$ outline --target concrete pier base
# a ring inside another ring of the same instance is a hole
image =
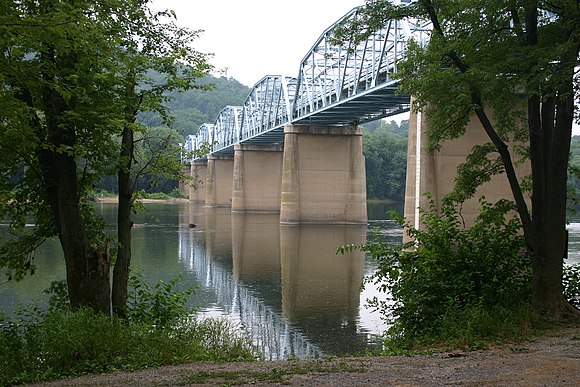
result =
[[[206,188],[205,190],[207,175],[207,160],[197,160],[192,163],[191,168],[191,175],[190,175],[192,179],[190,185],[189,194],[188,196],[190,201],[198,203],[204,203],[205,205],[206,199]]]
[[[206,187],[205,191],[206,195],[206,206],[211,207],[231,207],[233,170],[233,156],[227,155],[208,155],[207,174]]]
[[[234,149],[233,184],[232,193],[232,212],[280,212],[280,206],[282,171],[283,149],[281,145],[269,145],[235,144]]]
[[[280,217],[281,224],[367,224],[366,191],[366,182],[364,158],[362,152],[362,129],[355,127],[307,126],[287,125],[285,129],[285,136]]]
[[[191,182],[188,180],[180,180],[178,186],[179,192],[184,196],[189,198],[191,193]],[[185,176],[191,176],[191,171],[192,167],[191,164],[185,164],[182,168],[182,175]]]
[[[420,219],[420,209],[428,210],[428,203],[425,193],[429,193],[436,204],[436,208],[440,208],[442,200],[453,188],[458,166],[466,161],[466,157],[470,154],[473,146],[490,142],[477,117],[472,117],[467,126],[466,132],[461,138],[445,141],[439,151],[427,152],[427,133],[430,128],[430,124],[425,114],[412,112],[410,117],[409,128],[406,188],[404,217],[408,223],[419,230],[422,226]],[[495,175],[489,182],[480,186],[474,197],[466,201],[461,208],[461,213],[467,227],[471,225],[479,213],[479,200],[482,195],[490,202],[494,203],[501,199],[514,199],[505,174]],[[516,171],[520,179],[531,174],[530,162],[525,162],[516,166]],[[508,144],[512,150],[515,144]]]

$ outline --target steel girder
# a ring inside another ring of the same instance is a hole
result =
[[[193,152],[196,148],[195,149],[196,143],[196,136],[192,135],[188,135],[185,139],[185,144],[179,144],[183,146],[182,147],[183,151],[181,157],[182,163],[186,164],[190,164],[193,160],[191,156],[191,152]]]
[[[339,45],[332,42],[331,38],[336,28],[351,21],[357,21],[361,16],[362,5],[352,10],[323,32],[302,61],[297,78],[278,75],[268,75],[254,85],[243,106],[226,106],[219,114],[214,124],[205,124],[201,126],[196,137],[197,150],[202,142],[213,144],[212,153],[233,153],[233,144],[246,142],[268,144],[283,143],[283,128],[285,124],[350,125],[366,122],[408,111],[410,107],[410,97],[397,93],[398,81],[394,76],[397,71],[397,63],[404,57],[408,40],[413,39],[422,45],[426,44],[430,36],[431,26],[427,21],[415,19],[390,20],[379,30],[371,34],[362,42],[349,41]],[[408,1],[398,0],[403,3]]]
[[[228,153],[233,154],[233,145],[240,141],[241,129],[241,119],[242,107],[238,106],[227,106],[221,110],[213,125],[213,129],[210,136],[212,153]]]
[[[252,90],[246,99],[243,107],[241,137],[240,142],[261,143],[266,143],[270,144],[283,142],[283,130],[281,138],[279,131],[273,129],[281,128],[286,124],[290,122],[292,117],[292,103],[296,89],[296,79],[292,77],[277,75],[268,75],[255,84]]]
[[[427,22],[416,20],[390,20],[382,28],[371,34],[364,41],[357,43],[351,40],[338,45],[332,42],[332,37],[335,30],[346,23],[355,22],[360,18],[363,7],[357,7],[352,10],[322,34],[302,61],[300,65],[297,89],[293,107],[293,123],[305,122],[319,124],[345,125],[366,122],[409,110],[409,97],[395,94],[399,81],[393,77],[397,71],[397,62],[404,58],[408,40],[414,39],[422,45],[426,42],[430,29]]]

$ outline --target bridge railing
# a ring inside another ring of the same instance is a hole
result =
[[[413,38],[420,42],[425,41],[426,30],[424,22],[411,20],[390,20],[380,29],[369,35],[366,40],[357,43],[352,40],[338,44],[333,39],[336,29],[347,23],[357,22],[363,7],[359,7],[352,10],[322,34],[301,62],[295,99],[293,109],[294,118],[304,116],[372,89],[397,82],[392,76],[397,72],[397,62],[403,59],[409,39]]]
[[[213,144],[212,151],[218,153],[231,147],[240,140],[241,126],[241,116],[243,108],[239,106],[227,106],[220,111],[213,126],[213,141],[209,144]]]
[[[268,75],[254,85],[253,89],[246,99],[243,108],[242,116],[241,141],[254,137],[264,132],[283,125],[290,122],[292,117],[292,103],[296,87],[296,79],[292,77],[277,75]]]
[[[394,95],[398,82],[394,76],[397,72],[397,63],[404,57],[409,39],[413,39],[423,46],[429,39],[431,28],[429,21],[415,19],[391,20],[361,42],[349,41],[338,44],[333,38],[336,30],[346,23],[355,22],[360,19],[364,5],[352,10],[323,32],[300,64],[298,78],[276,75],[268,75],[254,85],[243,106],[226,106],[219,114],[213,125],[205,124],[200,127],[195,142],[197,150],[204,141],[210,144],[213,153],[233,153],[233,144],[258,137],[278,142],[280,137],[261,135],[290,123],[304,121],[315,121],[314,116],[357,99],[358,107],[348,109],[348,117],[343,112],[339,122],[324,122],[330,124],[339,124],[367,121],[406,111],[409,107],[409,97]],[[398,0],[408,4],[408,0]]]

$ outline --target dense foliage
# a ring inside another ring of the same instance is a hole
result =
[[[336,34],[337,39],[365,39],[368,33],[395,19],[407,18],[429,22],[431,30],[427,44],[410,41],[404,59],[398,63],[397,75],[401,80],[400,91],[414,97],[414,109],[423,112],[430,127],[427,136],[429,150],[435,151],[446,140],[464,136],[469,119],[476,118],[489,142],[473,149],[473,153],[463,165],[456,181],[455,197],[463,199],[474,196],[478,183],[489,181],[492,175],[504,173],[515,203],[533,270],[531,291],[533,308],[554,320],[580,319],[580,311],[570,305],[564,297],[562,279],[566,240],[567,176],[572,125],[578,118],[578,59],[580,51],[580,9],[576,0],[543,1],[495,0],[422,0],[396,5],[387,0],[371,0],[358,21],[342,26]],[[532,171],[530,180],[522,180],[514,166],[528,158]],[[514,140],[520,141],[527,146],[507,146]]]
[[[165,128],[151,129],[136,119],[147,114],[158,117],[158,123],[169,127],[173,121],[164,102],[170,98],[167,93],[192,89],[208,89],[208,85],[195,83],[211,69],[206,55],[195,50],[192,45],[200,32],[176,26],[176,14],[170,11],[155,12],[149,8],[150,0],[55,1],[5,1],[0,8],[0,44],[3,48],[0,57],[0,103],[3,107],[0,121],[0,218],[9,219],[8,233],[1,235],[0,262],[9,278],[20,279],[23,275],[34,273],[34,249],[48,237],[58,236],[64,253],[69,294],[74,308],[87,307],[109,314],[112,294],[113,309],[123,309],[131,255],[130,246],[131,215],[135,192],[143,176],[149,176],[147,184],[155,186],[158,176],[166,180],[181,175],[179,139],[176,131]],[[102,222],[94,217],[86,200],[102,176],[107,174],[117,175],[119,199],[118,235],[116,245],[104,234]],[[111,292],[110,269],[115,262]],[[30,219],[35,225],[34,229],[24,227]]]
[[[363,151],[365,158],[367,193],[367,198],[372,199],[389,199],[402,202],[404,200],[406,185],[405,187],[407,155],[407,143],[408,121],[402,121],[400,126],[394,121],[387,123],[380,120],[377,128],[364,126],[363,147]]]
[[[72,311],[66,295],[66,285],[59,283],[52,286],[51,308],[45,313],[35,308],[23,309],[13,319],[0,319],[0,385],[6,385],[37,382],[89,373],[97,373],[135,369],[174,364],[198,360],[254,360],[256,356],[249,339],[241,335],[237,327],[224,320],[213,319],[197,320],[191,314],[192,310],[184,306],[193,289],[180,292],[175,291],[176,279],[166,283],[160,282],[152,286],[135,276],[131,283],[132,302],[127,319],[105,316],[86,309]]]
[[[482,199],[480,214],[471,228],[465,229],[459,209],[447,203],[438,213],[433,200],[429,210],[422,213],[423,230],[418,230],[408,225],[404,226],[414,241],[393,247],[379,240],[367,243],[364,247],[378,262],[378,270],[365,281],[379,284],[380,290],[391,296],[386,300],[371,299],[371,305],[378,309],[392,325],[386,336],[391,342],[402,341],[408,345],[416,342],[433,340],[454,342],[459,345],[470,345],[481,340],[487,340],[507,333],[499,328],[500,320],[514,318],[512,324],[517,325],[515,316],[530,304],[531,266],[525,251],[525,242],[519,231],[521,222],[515,217],[505,220],[514,207],[509,201],[501,201],[493,205]]]

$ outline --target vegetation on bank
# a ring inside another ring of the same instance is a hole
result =
[[[168,192],[150,192],[140,191],[135,194],[135,200],[147,199],[162,200],[177,199],[181,199],[186,198],[178,188],[175,188]],[[97,189],[93,194],[89,195],[87,199],[90,201],[95,201],[102,198],[117,198],[118,195],[107,191],[102,189]]]
[[[141,278],[132,276],[128,312],[125,319],[97,314],[89,309],[72,310],[66,298],[66,287],[63,282],[52,285],[50,307],[46,312],[36,308],[21,309],[14,318],[0,317],[0,385],[6,385],[38,382],[84,374],[138,369],[175,364],[198,360],[255,360],[257,355],[249,339],[240,333],[239,327],[223,319],[196,319],[194,310],[184,306],[194,289],[179,292],[174,290],[177,278],[167,283],[160,282],[152,287]]]
[[[378,263],[378,269],[364,281],[377,285],[388,297],[386,300],[372,299],[369,304],[381,313],[390,326],[376,348],[379,354],[399,354],[430,347],[439,347],[471,349],[484,348],[493,342],[517,341],[531,336],[539,329],[550,326],[550,322],[533,310],[531,302],[532,269],[518,217],[513,215],[513,203],[503,200],[491,205],[483,197],[480,201],[480,213],[472,227],[465,228],[459,205],[448,202],[438,211],[432,199],[429,208],[421,214],[422,231],[408,224],[404,225],[413,241],[395,246],[383,242],[380,236],[362,246],[349,245],[341,247],[339,251],[361,248],[370,254]],[[565,296],[572,305],[580,306],[580,265],[565,266],[563,283]],[[403,225],[403,220],[395,214],[391,214]]]

